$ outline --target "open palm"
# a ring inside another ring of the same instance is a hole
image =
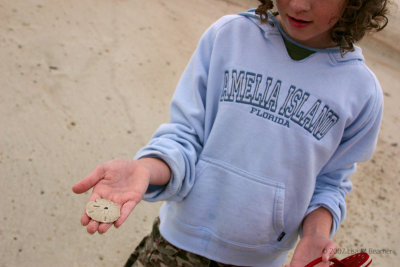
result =
[[[150,174],[149,170],[139,164],[138,161],[117,159],[99,165],[95,170],[86,177],[74,185],[72,191],[78,194],[83,193],[93,188],[89,201],[93,201],[99,198],[102,198],[110,200],[117,204],[121,210],[121,215],[119,219],[114,222],[115,227],[119,227],[127,218],[133,209],[141,200],[148,187],[150,179]],[[104,233],[111,227],[112,223],[100,223],[93,220],[84,212],[81,219],[81,223],[85,226],[87,226],[87,231],[92,234],[97,231],[100,233]]]

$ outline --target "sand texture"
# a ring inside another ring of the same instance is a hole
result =
[[[140,147],[145,145],[158,125],[168,120],[169,102],[178,80],[200,37],[207,27],[222,15],[236,13],[256,6],[259,1],[219,0],[53,0],[0,0],[0,204],[0,266],[121,266],[144,235],[150,231],[153,218],[157,215],[161,203],[140,203],[120,229],[111,228],[105,235],[89,235],[79,222],[90,194],[74,195],[71,190],[73,184],[91,172],[99,163],[116,158],[131,159]],[[400,240],[399,220],[400,216],[400,104],[400,12],[395,9],[389,27],[380,34],[366,38],[361,44],[368,64],[378,77],[383,87],[385,104],[384,117],[376,153],[369,162],[360,164],[357,173],[353,176],[354,190],[347,198],[348,210],[346,220],[335,237],[340,249],[337,256],[341,258],[365,248],[371,254],[374,266],[399,266]]]

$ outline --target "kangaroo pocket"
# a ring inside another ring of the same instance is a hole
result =
[[[285,185],[267,177],[261,177],[247,173],[225,163],[203,158],[199,160],[197,168],[198,172],[195,183],[191,191],[183,201],[176,203],[177,207],[176,214],[180,221],[190,225],[191,229],[195,228],[199,231],[205,231],[222,241],[238,245],[261,245],[275,242],[282,231],[284,224],[283,220]]]

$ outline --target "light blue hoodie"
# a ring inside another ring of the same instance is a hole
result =
[[[140,150],[135,158],[156,157],[166,161],[172,172],[170,182],[165,186],[150,186],[144,200],[153,201],[166,200],[160,212],[161,223],[160,231],[167,240],[178,247],[223,263],[251,266],[280,266],[284,261],[288,250],[295,245],[304,216],[319,207],[324,207],[332,213],[334,221],[331,233],[334,234],[345,215],[345,196],[352,188],[349,178],[355,170],[356,162],[367,160],[372,154],[375,146],[382,114],[382,92],[376,77],[365,65],[360,48],[341,56],[338,48],[320,50],[299,62],[292,60],[286,50],[282,37],[282,32],[275,18],[271,18],[269,23],[261,24],[254,11],[237,15],[232,15],[221,18],[206,31],[181,78],[171,104],[170,122],[160,126],[147,146]]]

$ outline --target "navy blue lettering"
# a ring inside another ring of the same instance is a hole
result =
[[[289,101],[292,97],[293,93],[296,88],[296,87],[292,85],[289,89],[289,91],[284,103],[282,106],[279,111],[279,115],[284,115],[286,107]]]
[[[224,71],[223,76],[223,85],[220,98],[220,102],[234,102],[252,106],[249,114],[253,114],[268,121],[290,128],[290,121],[292,121],[310,133],[316,140],[321,140],[339,120],[339,115],[334,111],[330,109],[328,105],[324,105],[321,110],[322,100],[318,99],[307,111],[304,107],[311,94],[300,88],[296,89],[296,85],[290,85],[284,102],[279,101],[279,97],[282,84],[282,80],[276,80],[272,91],[270,89],[274,81],[272,77],[265,76],[252,72],[232,69]],[[265,87],[260,86],[263,82],[263,77],[266,77],[265,82]],[[278,102],[281,105],[277,113]]]
[[[305,91],[302,95],[300,104],[298,104],[296,109],[294,111],[292,115],[291,120],[300,125],[301,127],[300,121],[304,113],[301,109],[302,108],[304,104],[307,100],[309,98],[310,94],[306,92]]]
[[[278,99],[281,85],[281,81],[279,80],[278,80],[275,85],[274,88],[271,93],[265,106],[266,109],[272,111],[274,113],[277,107]]]
[[[244,77],[244,71],[240,71],[239,75],[237,75],[237,71],[233,69],[232,74],[232,82],[231,91],[236,97],[236,101],[239,101],[240,103],[240,94],[241,94]]]

